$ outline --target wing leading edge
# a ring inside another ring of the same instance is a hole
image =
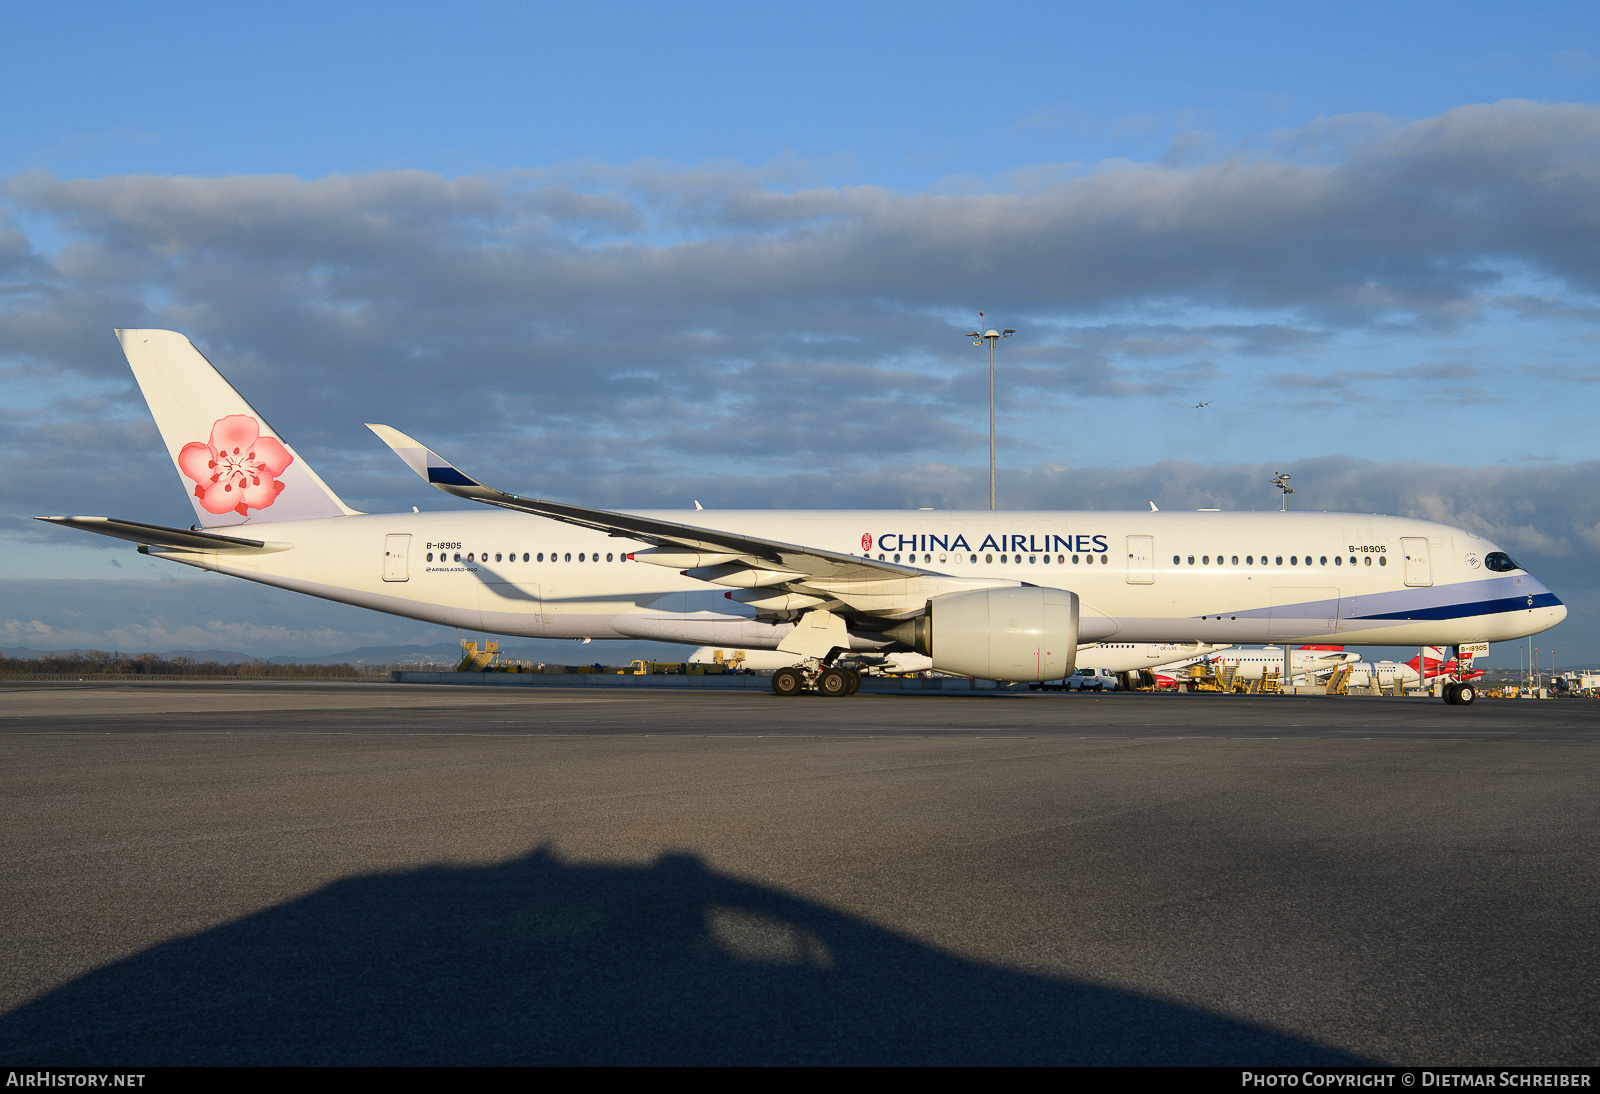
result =
[[[426,482],[453,496],[552,519],[667,548],[714,556],[720,563],[689,568],[690,575],[714,584],[823,598],[855,613],[895,619],[920,612],[930,596],[976,588],[1017,586],[1022,582],[987,578],[958,578],[901,564],[738,533],[629,514],[517,496],[487,486],[465,474],[422,443],[393,428],[369,423],[368,427]]]

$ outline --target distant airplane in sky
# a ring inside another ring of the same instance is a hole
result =
[[[1568,610],[1552,592],[1492,543],[1470,532],[1414,518],[1299,512],[1051,512],[828,510],[612,511],[515,495],[481,484],[408,435],[382,424],[370,427],[418,476],[446,493],[491,507],[485,510],[369,515],[350,509],[180,333],[123,329],[118,336],[198,520],[187,530],[99,516],[54,516],[41,520],[134,542],[151,557],[439,625],[517,636],[652,640],[799,654],[801,665],[774,673],[774,692],[848,695],[860,676],[837,662],[849,652],[919,652],[938,671],[999,681],[1054,681],[1067,676],[1090,643],[1320,643],[1402,645],[1479,643],[1523,638],[1559,624]],[[1476,693],[1446,690],[1447,702],[1470,702]]]
[[[1200,409],[1205,407],[1210,406],[1212,401],[1206,401],[1194,405],[1193,409]]]

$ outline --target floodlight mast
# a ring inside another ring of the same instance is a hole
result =
[[[990,510],[996,510],[996,434],[994,345],[999,339],[1009,337],[1017,333],[1013,328],[1000,331],[992,329],[970,331],[968,336],[977,340],[972,343],[980,346],[987,340],[989,348],[990,440]],[[985,317],[980,311],[980,321]]]
[[[1278,472],[1272,480],[1272,485],[1278,488],[1283,492],[1282,503],[1282,511],[1287,511],[1287,499],[1288,495],[1296,492],[1288,485],[1291,478],[1290,474]]]

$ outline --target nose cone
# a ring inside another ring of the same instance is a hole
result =
[[[1531,588],[1530,606],[1534,609],[1533,613],[1542,623],[1541,629],[1549,629],[1564,621],[1568,613],[1568,607],[1541,582],[1531,577],[1526,579]]]

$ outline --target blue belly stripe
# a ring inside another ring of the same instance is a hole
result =
[[[1546,592],[1532,595],[1531,602],[1527,595],[1466,603],[1417,608],[1381,614],[1356,616],[1349,618],[1365,620],[1440,620],[1505,613],[1533,608],[1558,606],[1562,603],[1554,594]]]

